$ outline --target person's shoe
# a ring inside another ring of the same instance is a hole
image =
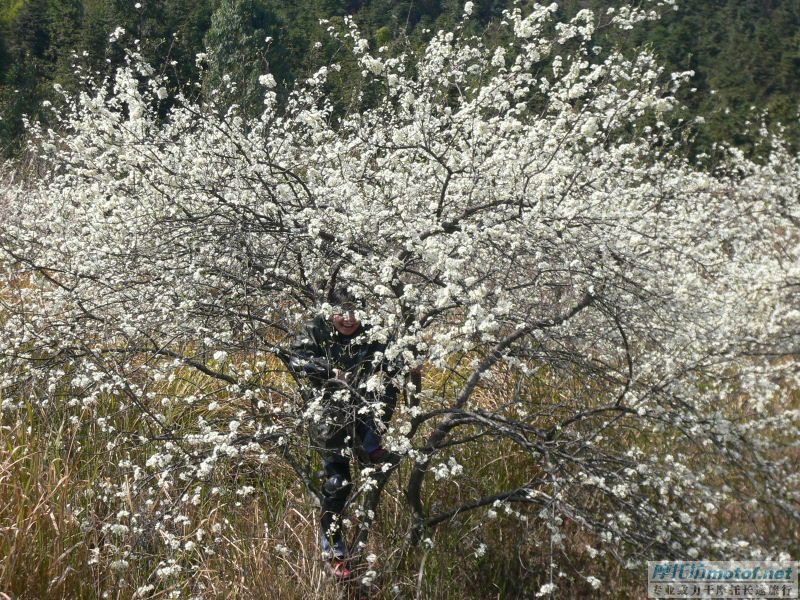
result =
[[[329,568],[332,575],[338,579],[349,579],[352,575],[352,571],[349,567],[346,560],[341,558],[333,558],[329,563]]]

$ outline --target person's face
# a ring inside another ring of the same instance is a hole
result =
[[[361,323],[355,313],[355,307],[351,304],[343,304],[332,316],[332,322],[335,329],[343,335],[352,335],[359,327]]]

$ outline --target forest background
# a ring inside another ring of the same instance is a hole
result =
[[[145,59],[162,67],[175,88],[189,84],[201,94],[215,87],[226,72],[238,86],[229,99],[252,113],[261,106],[259,75],[272,72],[284,97],[295,81],[333,60],[339,49],[318,21],[351,15],[376,47],[385,46],[390,53],[409,44],[421,48],[437,29],[450,30],[461,16],[461,0],[170,0],[166,1],[78,0],[0,0],[0,148],[5,157],[17,156],[23,145],[23,116],[47,120],[48,111],[41,108],[57,96],[54,83],[72,92],[82,84],[75,69],[96,78],[112,74],[125,57],[121,45],[109,44],[109,34],[121,26],[131,38],[140,40]],[[697,0],[683,3],[660,20],[629,32],[609,31],[603,39],[612,46],[627,48],[651,45],[669,72],[694,70],[694,78],[680,93],[686,108],[672,117],[692,126],[687,128],[685,149],[692,155],[714,154],[714,142],[725,141],[752,152],[758,125],[786,124],[785,136],[795,145],[800,137],[797,115],[800,92],[800,0]],[[471,27],[499,43],[500,31],[493,25],[511,2],[502,0],[477,0]],[[348,106],[358,82],[358,66],[346,64],[329,91],[343,109]],[[612,0],[566,0],[558,3],[562,19],[588,7],[602,14],[615,4]],[[197,64],[196,55],[207,56]]]

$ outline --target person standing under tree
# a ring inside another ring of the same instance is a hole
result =
[[[384,358],[386,344],[369,340],[369,326],[361,322],[358,303],[346,288],[335,288],[329,297],[334,311],[329,319],[320,314],[306,324],[293,342],[289,364],[294,373],[306,378],[315,393],[312,401],[317,403],[316,413],[310,421],[309,428],[312,443],[322,458],[325,479],[322,488],[321,541],[324,555],[329,559],[334,577],[345,578],[351,576],[342,526],[342,514],[352,487],[350,464],[351,449],[361,456],[362,462],[377,465],[384,463],[396,464],[400,457],[381,446],[382,432],[393,414],[399,391],[391,379],[400,369]],[[374,376],[382,376],[382,385],[368,387],[367,382]]]

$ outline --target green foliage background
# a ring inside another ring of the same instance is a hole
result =
[[[320,18],[340,24],[343,16],[351,14],[375,47],[386,45],[390,52],[401,47],[420,47],[433,30],[451,28],[460,17],[464,2],[455,0],[140,0],[138,8],[135,0],[0,0],[0,148],[6,157],[18,154],[24,142],[23,115],[47,119],[42,101],[55,99],[54,82],[73,90],[84,84],[74,73],[78,65],[98,79],[108,75],[125,58],[119,44],[108,44],[108,35],[119,26],[127,31],[126,41],[140,40],[144,56],[168,74],[174,87],[195,84],[200,95],[219,85],[226,72],[237,86],[223,100],[239,104],[245,112],[256,112],[260,104],[258,76],[270,71],[278,81],[283,96],[294,81],[307,75],[316,67],[341,58],[341,47],[325,33]],[[680,94],[689,111],[681,117],[703,116],[705,122],[694,129],[687,150],[693,154],[712,152],[714,141],[729,141],[749,152],[753,150],[752,127],[761,123],[763,109],[768,109],[767,125],[782,123],[791,142],[799,141],[798,106],[800,87],[800,0],[684,0],[677,11],[668,11],[661,20],[627,33],[600,31],[598,43],[631,49],[648,43],[661,58],[668,72],[695,70],[693,81]],[[506,0],[476,0],[471,27],[476,34],[486,32],[488,43],[498,42],[501,35],[493,25],[513,2]],[[358,86],[358,69],[346,64],[330,88],[331,97],[344,109],[349,105]],[[560,0],[560,11],[566,18],[583,8],[590,8],[605,21],[608,8],[616,5],[615,0]],[[195,65],[195,56],[203,51],[209,55],[200,70]]]

